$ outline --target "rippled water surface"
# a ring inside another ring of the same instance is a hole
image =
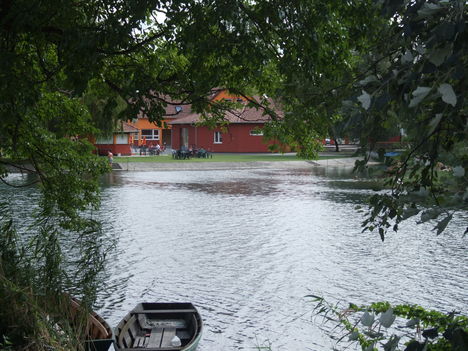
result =
[[[330,350],[333,344],[312,315],[313,304],[304,296],[308,294],[322,295],[331,301],[366,303],[379,300],[388,300],[395,303],[417,303],[429,307],[466,311],[468,299],[466,292],[466,240],[462,238],[460,227],[467,217],[461,213],[445,234],[438,237],[431,231],[433,225],[406,224],[397,235],[390,235],[383,245],[376,234],[361,233],[360,224],[362,219],[354,210],[373,192],[346,172],[322,170],[256,170],[114,173],[106,179],[102,213],[106,233],[118,239],[108,276],[108,290],[101,295],[102,313],[113,326],[139,301],[191,301],[199,307],[205,323],[205,331],[199,350],[204,351],[233,350],[251,350],[258,346],[272,345],[272,350]]]
[[[112,173],[103,182],[103,207],[99,214],[104,223],[105,235],[116,240],[116,246],[110,257],[106,281],[107,289],[100,294],[101,313],[113,327],[140,301],[192,301],[200,310],[206,326],[199,351],[254,350],[259,346],[271,345],[273,351],[316,350],[330,350],[334,344],[321,329],[321,320],[313,317],[313,305],[304,295],[320,295],[333,302],[368,303],[385,299],[393,303],[415,303],[448,311],[457,310],[467,314],[468,298],[466,291],[468,261],[466,257],[467,239],[461,236],[468,217],[466,213],[459,213],[443,235],[437,236],[431,231],[433,224],[416,225],[412,222],[405,223],[397,234],[390,234],[383,244],[377,234],[361,233],[360,223],[362,219],[355,209],[356,205],[362,205],[372,192],[368,185],[356,180],[345,171],[319,168],[310,170],[256,170]]]

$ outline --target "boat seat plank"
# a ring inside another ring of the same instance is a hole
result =
[[[161,346],[162,348],[167,347],[171,347],[171,341],[176,334],[176,328],[172,327],[166,327],[165,329],[164,327],[163,335],[161,343]]]
[[[136,319],[133,315],[125,324],[121,330],[119,334],[119,339],[118,341],[119,345],[127,347],[127,348],[131,347],[132,340],[128,332],[130,328],[134,323]]]
[[[145,347],[146,337],[144,336],[137,336],[135,339],[133,346],[134,347],[141,348]]]
[[[129,330],[131,333],[132,338],[134,339],[138,336],[139,336],[138,328],[135,322],[134,322],[129,325]]]
[[[160,348],[161,343],[163,334],[163,328],[158,327],[151,329],[151,334],[149,338],[149,340],[147,344],[147,348]]]
[[[174,313],[194,313],[197,311],[194,309],[169,309],[165,310],[147,310],[137,311],[133,311],[132,314],[155,314]]]

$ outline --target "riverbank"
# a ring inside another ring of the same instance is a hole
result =
[[[114,171],[179,171],[202,170],[216,170],[239,169],[296,169],[318,167],[344,167],[351,168],[355,166],[355,161],[362,158],[356,157],[345,157],[343,158],[334,158],[318,160],[301,160],[279,161],[261,161],[239,162],[192,162],[189,160],[180,160],[177,162],[167,163],[157,162],[159,163],[143,162],[118,162],[113,164]]]

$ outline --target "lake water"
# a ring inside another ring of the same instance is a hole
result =
[[[376,233],[361,233],[361,218],[354,207],[364,205],[367,197],[373,193],[368,184],[357,180],[345,169],[312,168],[306,169],[163,172],[115,172],[104,179],[102,208],[97,215],[103,220],[105,235],[115,240],[116,246],[110,255],[106,275],[106,289],[99,294],[100,313],[113,327],[140,301],[191,301],[201,310],[205,328],[199,351],[251,350],[270,345],[273,351],[315,350],[331,350],[335,343],[324,333],[322,320],[313,315],[314,304],[305,295],[313,294],[322,296],[331,302],[369,303],[374,301],[387,300],[393,303],[414,303],[447,311],[457,310],[467,314],[467,239],[462,236],[468,217],[467,213],[458,213],[446,232],[440,236],[431,231],[433,224],[415,225],[414,220],[405,223],[397,234],[390,233],[384,244]],[[19,207],[30,200],[34,193],[3,189],[3,194]]]
[[[205,329],[199,351],[252,350],[259,346],[271,346],[272,350],[330,350],[334,344],[323,330],[322,320],[313,315],[313,303],[305,296],[309,294],[321,295],[331,302],[369,303],[374,301],[387,300],[393,303],[416,303],[426,307],[467,312],[468,298],[466,291],[468,261],[466,257],[467,240],[461,236],[467,213],[459,213],[446,232],[438,237],[431,231],[433,224],[415,225],[414,221],[407,222],[397,234],[390,234],[383,244],[377,234],[361,233],[361,218],[354,207],[363,204],[372,191],[345,170],[316,168],[309,170],[256,170],[112,173],[105,181],[102,212],[106,233],[118,240],[108,271],[108,289],[100,295],[101,313],[113,326],[139,301],[191,301],[199,308],[203,316]]]

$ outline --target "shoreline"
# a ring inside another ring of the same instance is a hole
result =
[[[349,157],[343,158],[318,160],[284,161],[270,161],[232,162],[191,162],[187,160],[181,160],[180,163],[146,162],[123,162],[113,163],[113,171],[186,171],[209,170],[225,170],[234,169],[238,170],[245,169],[303,169],[319,167],[340,167],[353,168],[356,160],[360,160],[360,157]]]
[[[190,162],[190,160],[180,160],[180,162],[170,162],[166,163],[162,162],[114,162],[112,165],[112,171],[120,172],[129,171],[182,171],[215,170],[231,170],[254,169],[310,169],[318,167],[333,168],[354,168],[356,159],[361,161],[362,157],[346,157],[339,158],[316,160],[272,161],[256,161],[234,162]],[[6,167],[8,173],[22,173],[26,174],[34,172],[31,165],[24,164],[22,170],[9,166]],[[379,164],[379,162],[368,162],[369,165]]]

